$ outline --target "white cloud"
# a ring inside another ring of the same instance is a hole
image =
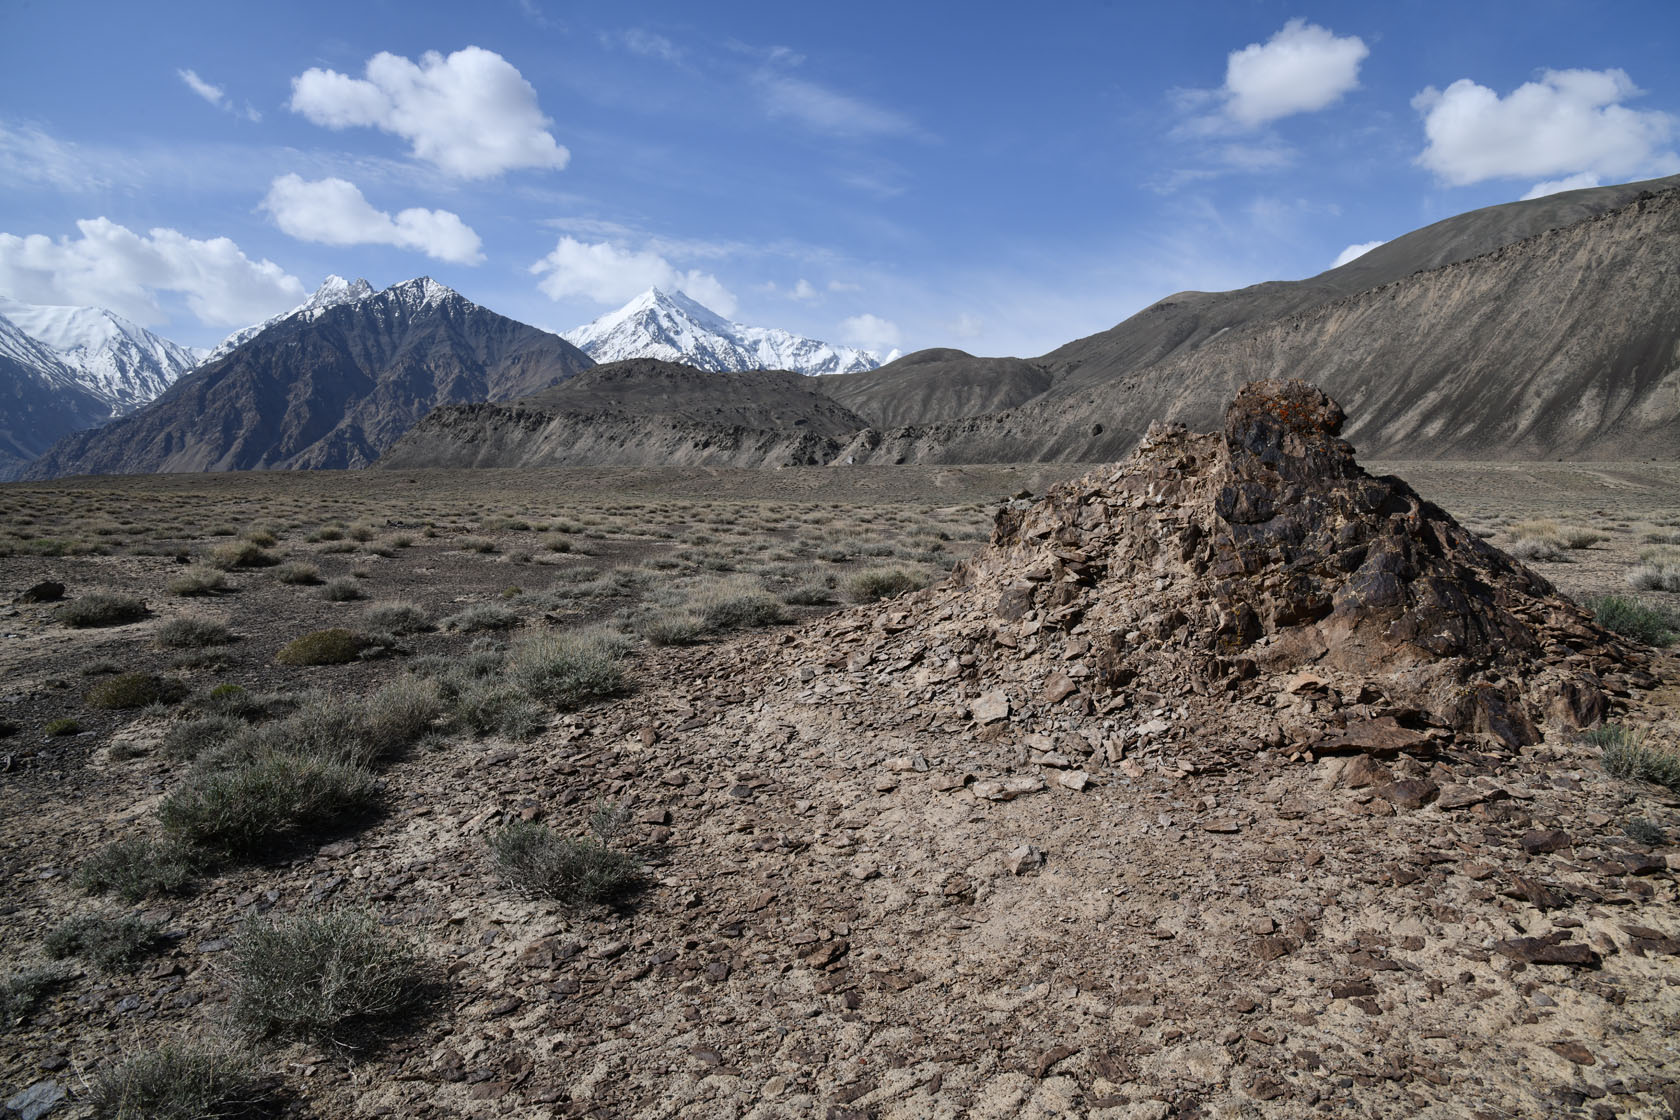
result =
[[[1620,103],[1640,93],[1623,70],[1545,70],[1538,81],[1527,82],[1502,99],[1495,91],[1466,78],[1455,81],[1443,91],[1428,86],[1411,103],[1422,115],[1428,144],[1416,161],[1450,185],[1461,186],[1496,178],[1591,174],[1613,177],[1642,173],[1661,174],[1680,169],[1680,158],[1664,147],[1674,132],[1674,118],[1658,110],[1631,110]]]
[[[300,281],[269,260],[253,262],[228,238],[197,240],[170,228],[154,228],[143,236],[102,217],[78,221],[79,238],[0,234],[0,290],[24,302],[101,306],[142,323],[157,323],[167,319],[157,301],[157,292],[181,293],[195,317],[209,326],[245,325],[296,305],[307,294]]]
[[[313,67],[294,79],[290,108],[317,124],[336,129],[370,125],[410,141],[413,154],[451,175],[466,179],[490,178],[516,168],[564,168],[570,153],[546,131],[552,122],[540,112],[535,89],[498,53],[470,46],[447,56],[428,51],[418,63],[383,51],[366,64],[364,80]]]
[[[248,103],[242,109],[236,106],[226,95],[223,89],[203,79],[192,68],[177,69],[177,75],[191,91],[214,107],[255,122],[261,120],[261,114]]]
[[[1343,249],[1330,267],[1335,268],[1340,267],[1356,259],[1386,243],[1383,239],[1364,243],[1352,244]]]
[[[789,118],[817,132],[845,138],[904,135],[914,132],[916,127],[909,118],[899,113],[827,88],[816,83],[782,74],[762,73],[756,79],[768,113],[773,118]]]
[[[386,244],[420,251],[435,259],[474,265],[484,260],[479,236],[451,211],[408,208],[393,216],[372,206],[353,183],[337,177],[308,182],[294,173],[275,178],[260,207],[270,213],[281,230],[294,238],[330,245]]]
[[[1538,183],[1522,196],[1522,200],[1531,200],[1562,192],[1601,186],[1601,179],[1598,174],[1591,172],[1583,172],[1555,180],[1549,180]]]
[[[815,289],[805,278],[799,278],[791,294],[791,298],[800,301],[808,301],[813,300],[818,296]]]
[[[1359,67],[1370,51],[1357,36],[1338,37],[1323,27],[1293,18],[1264,44],[1254,43],[1228,55],[1225,112],[1238,123],[1252,127],[1290,115],[1323,109],[1357,86]]]
[[[682,60],[683,50],[665,36],[639,29],[632,29],[622,33],[622,40],[626,48],[633,53],[675,64]]]
[[[0,179],[13,184],[30,183],[44,184],[65,192],[88,193],[110,189],[112,182],[108,172],[116,171],[126,179],[135,176],[136,169],[113,156],[109,161],[91,155],[72,143],[59,140],[35,128],[26,126],[13,128],[0,121]]]
[[[538,288],[553,300],[581,297],[603,305],[621,304],[651,287],[679,290],[724,317],[734,315],[738,300],[715,276],[695,270],[681,271],[652,249],[630,250],[607,242],[585,243],[568,236],[560,237],[553,252],[531,265],[529,271],[541,277]]]
[[[844,319],[839,325],[839,335],[842,340],[850,344],[876,350],[884,350],[897,347],[901,340],[900,328],[893,322],[871,314],[862,314]]]

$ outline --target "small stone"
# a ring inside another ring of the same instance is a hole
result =
[[[1046,703],[1055,704],[1060,702],[1078,691],[1078,686],[1066,673],[1057,672],[1050,675],[1046,680],[1043,693],[1043,698]]]
[[[1409,810],[1419,810],[1434,799],[1440,789],[1435,783],[1427,779],[1408,779],[1385,783],[1377,787],[1376,794],[1397,808]]]
[[[1043,778],[1037,775],[1020,775],[1002,779],[994,779],[975,783],[971,790],[977,798],[993,801],[1008,801],[1023,795],[1041,791],[1046,788]]]
[[[6,1099],[4,1107],[18,1114],[20,1120],[39,1120],[66,1098],[66,1091],[61,1083],[51,1080],[45,1080],[33,1084]]]
[[[1060,787],[1075,792],[1083,791],[1089,783],[1090,779],[1089,773],[1083,770],[1067,770],[1055,772],[1053,779]]]
[[[359,850],[359,844],[353,840],[344,840],[324,845],[318,849],[318,855],[328,858],[341,858],[353,854]]]
[[[1572,846],[1572,841],[1568,833],[1561,830],[1530,830],[1523,835],[1520,841],[1522,847],[1531,855],[1555,852]]]
[[[1041,868],[1045,861],[1045,854],[1034,845],[1021,845],[1009,853],[1004,864],[1013,875],[1020,876]]]
[[[1561,964],[1576,967],[1588,967],[1597,963],[1597,958],[1589,946],[1583,943],[1566,942],[1568,931],[1560,931],[1543,937],[1503,939],[1495,943],[1495,950],[1510,959],[1531,964]]]
[[[1005,693],[1000,690],[981,694],[973,700],[970,707],[972,717],[976,723],[987,724],[1008,718],[1011,709],[1010,703]]]
[[[1551,1043],[1551,1049],[1571,1062],[1578,1065],[1589,1066],[1596,1064],[1596,1058],[1584,1045],[1577,1041],[1567,1040]]]

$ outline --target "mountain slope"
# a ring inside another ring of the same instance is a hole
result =
[[[729,321],[680,292],[666,293],[654,287],[616,310],[563,335],[601,364],[637,358],[649,358],[680,363],[706,371],[733,371],[784,369],[809,375],[849,373],[879,367],[880,359],[870,352],[832,345],[774,328],[751,327]]]
[[[867,423],[815,389],[808,378],[786,371],[708,371],[648,358],[597,366],[529,398],[507,404],[472,404],[438,408],[413,428],[380,458],[377,466],[394,468],[604,465],[758,466],[813,465],[828,462],[850,435]]]
[[[110,415],[123,415],[151,401],[202,360],[203,352],[179,345],[103,308],[33,305],[0,296],[0,313],[28,334],[52,349],[85,389],[109,403]]]
[[[960,350],[939,348],[913,352],[870,371],[821,377],[817,387],[879,428],[922,422],[930,418],[961,418],[1016,407],[1048,391],[1055,381],[1044,365],[1015,358],[977,358]]]
[[[149,406],[102,429],[67,437],[27,469],[28,478],[88,473],[132,473],[259,469],[338,468],[367,465],[437,404],[516,398],[553,384],[592,364],[586,356],[558,337],[490,312],[425,277],[365,297],[280,321],[230,353],[187,376]]]
[[[370,297],[376,293],[367,281],[360,278],[350,282],[336,275],[329,275],[310,298],[292,310],[233,332],[214,348],[206,358],[206,362],[219,360],[275,325],[288,320],[311,321],[330,308]]]
[[[0,482],[17,478],[26,465],[61,437],[102,422],[110,416],[107,402],[85,389],[77,380],[77,372],[64,364],[50,347],[35,339],[4,317],[0,317]]]
[[[861,433],[844,454],[859,462],[1099,461],[1128,453],[1153,418],[1209,427],[1236,385],[1252,379],[1287,376],[1306,378],[1344,402],[1355,419],[1344,433],[1365,455],[1426,458],[1607,458],[1680,455],[1680,269],[1680,189],[1668,189],[1582,221],[1362,292],[1231,329],[1193,348],[1182,344],[1152,363],[1095,376],[1078,367],[1043,396],[1009,412]]]

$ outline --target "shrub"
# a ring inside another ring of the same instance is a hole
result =
[[[243,1032],[255,1038],[290,1037],[329,1041],[345,1045],[360,1031],[408,1010],[415,1004],[419,978],[418,961],[410,946],[387,935],[368,911],[344,910],[316,916],[300,915],[270,923],[255,919],[248,922],[232,947],[234,985],[230,1007],[233,1021]]]
[[[1554,561],[1562,559],[1562,550],[1560,542],[1551,538],[1523,536],[1516,539],[1507,549],[1508,554],[1522,561]]]
[[[368,696],[362,703],[361,720],[362,736],[374,759],[383,759],[410,745],[429,731],[433,723],[444,711],[438,683],[415,676],[404,676],[391,681]]]
[[[80,723],[75,718],[62,717],[50,721],[46,724],[44,730],[47,735],[53,737],[63,737],[79,734],[82,729]]]
[[[205,564],[193,564],[179,573],[167,583],[167,590],[174,595],[185,597],[206,596],[225,589],[227,585],[226,575],[221,569]]]
[[[155,640],[160,647],[167,649],[194,649],[229,644],[234,638],[226,622],[200,615],[184,615],[166,621],[157,630]]]
[[[875,568],[855,573],[846,580],[845,586],[848,597],[859,603],[873,602],[892,597],[924,586],[926,581],[910,571],[898,568]]]
[[[1576,529],[1565,530],[1561,537],[1561,541],[1564,547],[1571,550],[1579,550],[1589,548],[1608,539],[1606,535],[1595,531]]]
[[[474,604],[444,619],[442,625],[447,629],[470,633],[488,630],[507,630],[519,626],[523,620],[519,612],[496,604]]]
[[[113,841],[82,863],[75,874],[75,884],[92,895],[113,893],[125,901],[134,902],[156,895],[172,893],[180,890],[191,880],[194,865],[187,852],[175,844],[143,837]]]
[[[175,760],[192,760],[224,745],[246,729],[247,725],[239,719],[224,715],[210,715],[173,723],[165,732],[160,746],[165,757]]]
[[[371,630],[382,631],[397,635],[406,635],[425,632],[434,628],[425,610],[413,603],[401,601],[376,602],[363,611],[362,623]]]
[[[631,855],[610,847],[603,838],[573,839],[562,838],[545,825],[518,821],[492,836],[490,842],[493,858],[502,876],[517,889],[534,897],[551,898],[571,906],[614,902],[633,893],[641,883],[641,867]]]
[[[288,562],[279,566],[276,575],[280,582],[290,585],[315,585],[321,583],[320,571],[316,565],[304,562]]]
[[[358,600],[364,596],[357,581],[352,577],[336,577],[323,584],[320,593],[321,597],[329,601],[340,602]]]
[[[44,995],[67,980],[71,972],[60,964],[31,966],[19,970],[0,982],[0,1031],[7,1030],[25,1018]]]
[[[296,666],[314,666],[346,663],[355,660],[367,643],[365,637],[345,628],[331,628],[311,632],[295,639],[280,650],[275,659],[282,664]]]
[[[1641,590],[1670,591],[1680,591],[1680,565],[1644,564],[1630,571],[1625,579],[1631,588]]]
[[[1671,750],[1646,746],[1640,733],[1614,724],[1607,724],[1586,737],[1603,748],[1601,762],[1607,774],[1624,780],[1652,782],[1680,792],[1680,754]]]
[[[703,622],[685,610],[654,610],[636,613],[630,621],[630,630],[656,646],[674,646],[691,644],[700,640],[707,628]]]
[[[82,956],[104,972],[131,971],[159,940],[161,928],[132,916],[114,919],[87,915],[68,920],[47,934],[42,945],[50,958],[61,959],[70,956]]]
[[[1641,819],[1628,821],[1624,828],[1625,834],[1638,843],[1654,847],[1667,843],[1667,836],[1665,830],[1653,821]]]
[[[89,1099],[98,1120],[232,1120],[266,1114],[267,1087],[246,1057],[193,1043],[168,1043],[156,1049],[131,1056],[101,1073],[95,1081]]]
[[[815,583],[807,583],[794,588],[784,594],[783,600],[790,605],[811,606],[832,605],[835,601],[833,590],[821,584]]]
[[[1652,646],[1665,646],[1674,640],[1674,630],[1680,623],[1672,614],[1664,610],[1648,607],[1631,597],[1607,595],[1589,601],[1588,605],[1601,625],[1618,634]]]
[[[564,534],[552,533],[541,538],[541,544],[544,549],[557,553],[569,553],[572,549],[572,543]]]
[[[112,710],[125,710],[145,707],[152,704],[168,704],[180,699],[188,691],[181,682],[161,677],[154,673],[135,671],[118,675],[95,684],[85,696],[86,703],[92,708]]]
[[[283,719],[261,727],[247,736],[249,752],[263,750],[304,755],[317,759],[366,766],[394,755],[427,732],[443,708],[437,683],[415,677],[400,677],[360,700],[313,694]]]
[[[517,687],[486,680],[474,680],[453,691],[451,711],[477,736],[498,735],[508,739],[522,740],[532,738],[547,727],[549,718],[545,709]]]
[[[229,541],[217,546],[212,550],[209,561],[211,565],[224,571],[239,568],[271,567],[280,564],[279,558],[251,541]]]
[[[465,536],[458,539],[456,543],[461,549],[482,554],[490,554],[497,551],[497,545],[489,539],[475,536]]]
[[[244,539],[248,542],[262,548],[272,547],[277,543],[278,539],[274,532],[267,529],[258,528],[246,533]]]
[[[296,840],[301,834],[334,829],[371,810],[379,800],[376,779],[364,766],[279,751],[263,751],[249,759],[195,771],[159,806],[158,817],[168,835],[197,847],[235,855],[258,855]]]
[[[73,628],[90,628],[126,624],[141,620],[149,613],[144,601],[136,597],[113,592],[90,592],[58,608],[54,616],[60,623]]]
[[[305,538],[308,543],[317,543],[339,541],[344,539],[345,535],[342,529],[334,526],[323,526],[314,530]]]
[[[714,588],[701,590],[697,605],[701,619],[709,630],[716,632],[743,628],[768,626],[786,621],[787,614],[781,601],[763,589],[736,584],[727,584]]]
[[[509,653],[506,666],[509,678],[528,695],[559,710],[571,710],[593,701],[618,694],[625,687],[619,661],[623,651],[622,642],[597,631],[532,634],[517,643]]]

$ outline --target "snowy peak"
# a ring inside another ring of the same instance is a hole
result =
[[[329,275],[310,298],[292,310],[234,332],[222,341],[205,359],[206,363],[218,360],[275,325],[296,318],[306,321],[312,320],[331,308],[371,297],[376,293],[367,280],[360,278],[350,281],[336,275]]]
[[[199,362],[204,352],[179,345],[105,309],[92,307],[33,305],[0,296],[0,313],[26,334],[52,352],[56,360],[72,372],[76,383],[109,405],[113,415],[123,415],[154,399]]]
[[[877,368],[882,361],[871,352],[833,345],[775,328],[752,327],[732,322],[680,292],[667,293],[655,287],[588,324],[562,335],[600,364],[640,357],[679,362],[707,371],[790,370],[808,375],[855,372]]]

